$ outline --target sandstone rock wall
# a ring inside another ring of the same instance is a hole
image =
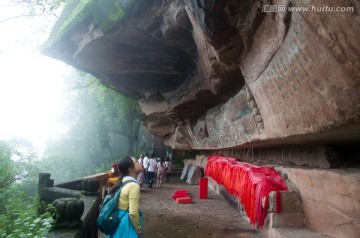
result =
[[[305,219],[305,225],[311,229],[322,233],[331,237],[357,237],[360,232],[360,171],[357,169],[345,170],[327,170],[279,167],[278,170],[286,174],[290,181],[299,189],[302,200]]]
[[[176,149],[214,149],[282,144],[337,143],[358,143],[360,135],[360,117],[359,62],[360,48],[359,5],[358,1],[291,1],[287,0],[259,1],[214,0],[208,1],[177,0],[167,1],[143,0],[121,1],[110,1],[105,5],[99,5],[99,0],[92,0],[77,9],[80,17],[67,21],[54,30],[43,52],[97,76],[106,84],[138,99],[144,114],[144,124],[150,132],[163,138],[167,144]],[[266,6],[284,6],[285,11],[267,11]],[[309,11],[289,11],[290,7],[309,7]],[[348,12],[334,12],[339,7],[348,8]],[[325,6],[332,8],[333,12],[320,11]],[[117,15],[115,9],[122,13]]]

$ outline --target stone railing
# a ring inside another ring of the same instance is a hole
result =
[[[103,173],[92,175],[76,180],[60,184],[54,185],[54,180],[50,179],[51,175],[47,173],[39,174],[39,192],[40,200],[46,205],[51,203],[54,204],[64,203],[61,206],[55,208],[63,208],[63,211],[58,211],[58,215],[60,215],[55,226],[48,235],[49,238],[58,238],[62,237],[73,238],[94,238],[98,237],[98,231],[96,222],[99,212],[99,207],[103,200],[104,187],[109,176],[108,173]],[[76,211],[77,207],[72,207],[76,203],[68,204],[65,202],[69,200],[76,201],[80,208]]]

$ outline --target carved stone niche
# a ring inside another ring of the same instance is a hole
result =
[[[190,124],[192,133],[195,138],[200,141],[204,139],[209,136],[207,129],[207,125],[206,118],[204,117],[202,117],[196,120],[190,120]]]

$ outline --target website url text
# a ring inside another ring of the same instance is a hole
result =
[[[354,11],[354,7],[332,7],[323,5],[323,6],[313,6],[301,7],[290,7],[292,6],[287,7],[286,5],[263,5],[262,8],[262,12],[287,12],[285,11],[292,12],[352,12]]]

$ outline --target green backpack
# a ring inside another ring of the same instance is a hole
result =
[[[127,184],[128,183],[133,182],[135,181],[130,180],[126,180],[119,189],[115,194],[116,195],[110,195],[105,196],[99,215],[97,219],[97,223],[98,229],[102,232],[107,235],[111,235],[112,234],[116,231],[117,227],[121,220],[122,219],[117,217],[118,213],[117,205],[121,191],[121,188]]]

